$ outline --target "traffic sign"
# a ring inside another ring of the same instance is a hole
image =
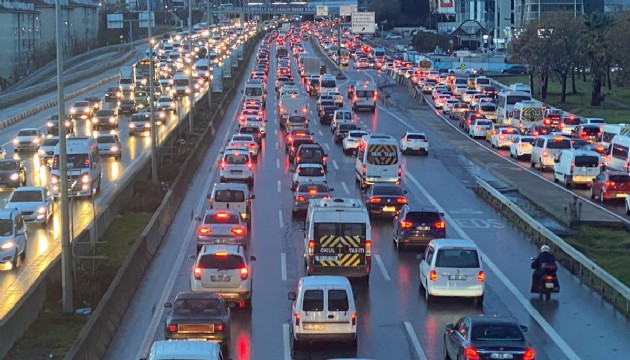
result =
[[[139,27],[142,28],[148,28],[149,23],[149,19],[151,19],[151,27],[155,27],[155,16],[154,12],[151,12],[149,17],[149,12],[140,12],[139,15]]]
[[[342,5],[341,7],[340,5],[340,16],[351,16],[353,12],[357,12],[357,5],[345,5],[347,6]]]
[[[466,64],[462,63],[460,66],[460,70],[465,71],[466,71]]]
[[[121,29],[124,27],[123,24],[123,14],[121,13],[114,13],[112,14],[107,14],[107,28],[110,29]]]
[[[351,15],[351,25],[352,33],[357,34],[371,34],[375,33],[375,12],[353,12]]]
[[[317,6],[316,9],[316,16],[328,16],[328,6]]]

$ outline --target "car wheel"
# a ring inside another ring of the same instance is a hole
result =
[[[10,269],[17,269],[19,263],[20,257],[21,259],[21,254],[19,254],[17,249],[16,247],[15,253],[13,257],[13,261],[11,261],[12,268]]]
[[[570,188],[572,186],[571,181],[570,181],[568,176],[565,176],[564,179],[564,183],[565,187]]]
[[[426,286],[424,286],[425,296],[426,303],[428,304],[432,302],[434,297],[433,296],[429,294],[428,287]]]
[[[540,172],[544,172],[545,171],[544,166],[542,160],[543,159],[539,159],[539,168]]]
[[[595,199],[595,194],[593,190],[593,188],[591,185],[590,192],[590,197],[591,199]]]
[[[530,159],[530,167],[535,169],[535,167],[536,167],[533,159]]]
[[[554,178],[553,176],[554,183],[558,183],[559,182],[558,177],[557,179],[555,172],[554,174]]]
[[[444,342],[443,351],[444,354],[443,357],[445,360],[450,360],[450,357],[447,350],[446,343],[446,338],[444,335],[443,344]]]

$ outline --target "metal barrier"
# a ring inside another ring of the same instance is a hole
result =
[[[589,286],[600,293],[603,297],[607,299],[620,311],[626,316],[630,315],[630,288],[606,271],[583,254],[547,228],[486,182],[477,177],[475,190],[477,194],[504,214],[528,235],[537,245],[548,244],[558,259],[569,271],[583,280]]]

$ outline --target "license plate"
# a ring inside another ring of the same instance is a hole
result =
[[[383,206],[383,211],[386,212],[394,212],[396,211],[395,207],[391,206],[385,206],[384,208]]]
[[[230,173],[233,174],[242,174],[242,170],[231,170]]]
[[[317,256],[315,257],[317,261],[335,261],[339,258],[336,256]]]
[[[304,324],[304,330],[320,331],[324,331],[325,327],[324,324],[318,323],[308,323]]]
[[[507,353],[492,353],[491,355],[491,359],[513,359],[513,354]]]
[[[448,278],[450,280],[466,280],[466,275],[449,275]]]
[[[550,282],[546,282],[548,283],[545,283],[545,288],[549,289],[553,289],[555,286],[555,284]]]
[[[421,149],[418,147],[412,147],[412,150],[414,151],[418,151]]]
[[[616,194],[616,197],[620,198],[624,198],[628,197],[628,194],[623,193],[620,193]]]
[[[211,276],[211,281],[218,282],[229,282],[231,278],[228,274],[228,276],[218,275],[220,276]]]
[[[418,226],[416,229],[420,231],[426,231],[430,230],[430,227],[428,226]]]

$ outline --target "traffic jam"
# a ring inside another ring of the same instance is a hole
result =
[[[292,308],[287,317],[290,358],[306,358],[332,343],[344,359],[357,352],[362,315],[356,289],[369,287],[372,270],[383,267],[382,260],[373,253],[373,231],[391,223],[391,243],[397,254],[417,252],[415,277],[419,278],[419,290],[426,303],[439,303],[445,298],[461,299],[467,310],[456,312],[462,316],[435,333],[444,338],[443,353],[446,359],[536,359],[536,352],[526,334],[527,328],[510,316],[483,316],[482,312],[486,290],[486,273],[480,249],[471,238],[447,238],[447,214],[433,205],[415,205],[403,183],[406,158],[426,159],[430,151],[428,135],[412,131],[394,135],[371,131],[358,123],[358,111],[378,114],[379,90],[373,80],[341,81],[335,70],[331,73],[314,48],[319,45],[325,52],[333,44],[343,42],[347,51],[335,53],[340,63],[373,63],[384,69],[388,66],[383,57],[375,58],[372,48],[362,43],[360,37],[344,30],[342,40],[327,34],[328,24],[298,23],[268,32],[255,54],[254,67],[243,88],[239,111],[234,121],[238,126],[220,153],[218,164],[219,178],[208,195],[210,206],[196,219],[196,253],[190,275],[190,292],[179,292],[174,301],[165,304],[169,311],[164,327],[164,338],[168,340],[203,339],[217,344],[215,349],[225,357],[234,352],[230,331],[234,316],[252,309],[254,278],[265,275],[255,272],[256,256],[250,254],[254,242],[264,241],[264,235],[256,233],[252,218],[267,214],[253,212],[256,194],[270,190],[257,188],[266,180],[255,176],[261,163],[275,160],[290,183],[278,183],[278,191],[290,189],[291,230],[300,235],[294,244],[298,249],[301,276],[287,296]],[[350,176],[355,180],[356,190],[348,189],[345,182],[332,184],[340,169],[339,163],[352,164]],[[269,159],[264,155],[273,147],[285,153],[284,159]],[[548,296],[557,290],[557,279],[549,280],[556,288],[542,284],[540,292]],[[164,349],[165,341],[155,340],[150,354],[157,354]],[[329,144],[315,140],[327,135],[340,150],[333,150]],[[477,99],[481,107],[490,102]]]

